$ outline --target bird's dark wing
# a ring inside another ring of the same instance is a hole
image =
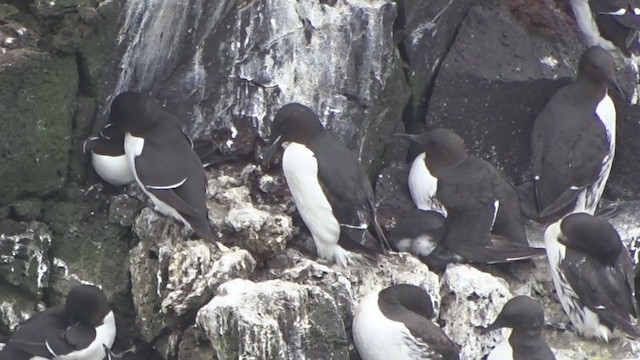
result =
[[[420,343],[422,352],[426,355],[428,352],[430,356],[423,358],[445,360],[458,360],[460,357],[460,347],[451,340],[442,330],[427,319],[414,313],[410,313],[402,316],[402,321],[409,331]]]
[[[444,205],[448,213],[442,245],[470,262],[492,263],[513,261],[543,255],[544,249],[531,248],[525,244],[491,233],[500,205],[494,193],[495,174],[481,162],[473,160],[461,163],[456,167],[465,166],[464,168],[452,168],[450,172],[439,179],[437,197]]]
[[[614,326],[619,328],[632,337],[640,338],[640,330],[631,324],[630,315],[635,314],[634,298],[628,276],[624,272],[629,270],[630,263],[626,263],[627,259],[622,261],[626,264],[622,266],[604,266],[596,259],[581,251],[567,248],[565,257],[559,266],[565,278],[576,294],[586,307],[600,316],[604,323],[610,327]],[[619,258],[618,264],[622,264]]]
[[[200,161],[194,152],[188,139],[175,124],[169,123],[154,130],[162,134],[146,138],[142,153],[134,159],[137,176],[149,192],[181,213],[193,217],[198,217],[206,214],[205,194],[206,188],[206,177]],[[161,143],[146,139],[160,139]]]
[[[572,103],[569,97],[571,90],[571,84],[556,93],[535,120],[532,140],[534,183],[536,198],[536,206],[540,214],[544,213],[548,218],[560,215],[574,205],[580,192],[583,188],[591,185],[599,178],[603,162],[609,150],[609,146],[604,126],[597,118],[594,110],[583,104],[573,104],[576,106],[565,106]],[[565,119],[578,116],[589,120],[583,121],[561,121]]]
[[[487,168],[490,173],[491,187],[491,191],[499,202],[498,208],[493,225],[491,229],[491,233],[497,235],[502,236],[508,240],[519,243],[523,245],[529,245],[524,228],[519,197],[515,187],[509,182],[501,172],[492,165],[484,160],[477,159],[475,160],[484,163],[483,167]]]
[[[67,354],[87,347],[95,340],[96,334],[95,328],[78,324],[79,325],[74,325],[59,333],[48,336],[46,340],[46,345],[52,352],[58,356]]]
[[[315,154],[322,150],[324,156],[316,156],[318,163],[318,178],[323,191],[332,207],[333,212],[341,227],[341,235],[339,241],[339,245],[346,249],[380,253],[389,248],[388,242],[377,221],[374,203],[374,195],[371,185],[361,164],[349,150],[341,143],[328,134],[317,138],[310,147]]]
[[[15,334],[11,337],[7,344],[7,351],[11,350],[17,353],[22,352],[35,356],[39,356],[49,359],[53,358],[46,345],[46,339],[51,334],[58,334],[66,329],[66,323],[64,319],[64,305],[59,305],[35,314],[19,327]]]

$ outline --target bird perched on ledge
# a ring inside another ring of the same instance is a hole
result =
[[[351,152],[325,129],[315,113],[306,106],[292,102],[278,110],[271,126],[270,143],[264,157],[265,165],[269,162],[278,147],[283,147],[282,169],[295,204],[304,222],[311,232],[318,254],[321,258],[333,260],[341,266],[347,266],[353,260],[352,251],[368,256],[384,253],[390,247],[377,221],[373,190],[361,164]]]

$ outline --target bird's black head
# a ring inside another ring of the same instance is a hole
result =
[[[585,213],[574,213],[565,217],[561,222],[560,227],[562,233],[558,241],[569,248],[580,250],[585,252],[600,260],[603,264],[610,265],[614,264],[623,248],[622,242],[618,233],[612,225],[604,219]]]
[[[109,122],[114,124],[120,128],[124,132],[128,132],[134,135],[139,136],[147,130],[152,128],[157,124],[158,118],[155,113],[162,112],[161,107],[154,99],[137,92],[128,91],[119,94],[114,99],[111,105]]]
[[[452,131],[447,129],[439,128],[421,135],[421,141],[425,154],[425,162],[430,171],[437,177],[439,170],[458,164],[467,158],[467,154],[466,147],[462,138]]]
[[[615,63],[613,58],[609,52],[598,46],[593,46],[586,50],[582,55],[579,61],[578,68],[578,79],[586,79],[593,83],[611,87],[616,91],[624,98],[624,94],[617,83],[615,73]]]
[[[74,324],[79,323],[86,326],[95,327],[101,324],[104,318],[111,310],[107,299],[102,290],[94,286],[88,285],[79,285],[72,289],[67,296],[65,306],[65,312],[69,324]]]
[[[264,164],[269,163],[278,146],[291,142],[302,143],[307,143],[317,136],[325,131],[324,127],[313,110],[303,105],[296,103],[288,103],[278,110],[270,127],[270,143],[264,155]]]
[[[540,303],[528,296],[516,296],[508,301],[504,306],[494,322],[480,332],[485,334],[491,331],[506,327],[517,330],[532,331],[540,332],[544,325],[544,311]]]
[[[408,284],[395,284],[397,285],[392,285],[380,291],[378,299],[382,302],[384,302],[390,305],[399,305],[415,313],[423,316],[431,320],[435,315],[431,298],[425,290],[417,286]]]

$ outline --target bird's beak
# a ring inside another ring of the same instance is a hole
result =
[[[626,103],[627,99],[627,98],[625,94],[620,87],[614,77],[613,79],[609,79],[609,85]]]
[[[269,146],[265,151],[263,155],[263,166],[267,166],[270,162],[277,149],[281,142],[281,138],[282,136],[280,135],[273,140]]]
[[[481,330],[480,334],[483,335],[485,335],[493,331],[505,327],[500,323],[499,319],[496,319],[496,321],[485,328]]]
[[[418,135],[403,133],[395,133],[394,136],[397,136],[408,140],[415,143],[422,144],[423,142],[420,136]]]

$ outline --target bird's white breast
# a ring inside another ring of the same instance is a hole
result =
[[[135,181],[135,177],[130,169],[126,155],[116,156],[111,156],[99,154],[92,152],[92,164],[96,172],[102,179],[111,184],[117,186],[125,185]]]
[[[140,156],[144,148],[144,138],[134,136],[129,133],[125,133],[124,145],[125,153],[129,167],[141,189],[147,194],[152,201],[155,207],[155,210],[165,215],[173,218],[181,222],[188,230],[192,230],[190,225],[174,208],[157,198],[157,197],[147,190],[146,186],[140,180],[136,170],[135,161],[136,157]]]
[[[513,350],[508,340],[508,339],[501,342],[492,350],[486,360],[513,360]]]
[[[609,176],[615,154],[616,120],[616,110],[612,100],[606,93],[604,97],[596,107],[596,114],[605,127],[607,139],[609,144],[609,150],[603,161],[598,178],[595,183],[580,194],[578,201],[573,212],[583,211],[593,215],[604,190],[605,186]]]
[[[565,312],[578,332],[588,338],[594,337],[605,340],[611,338],[612,334],[607,327],[601,324],[598,315],[586,307],[582,306],[582,302],[566,279],[560,268],[560,264],[564,260],[566,252],[566,247],[557,240],[561,234],[560,220],[548,226],[544,235],[548,261],[550,270],[558,298]]]
[[[374,292],[365,296],[361,301],[356,312],[353,322],[353,334],[354,342],[360,356],[364,360],[418,360],[423,358],[420,353],[407,346],[406,338],[412,335],[404,324],[390,320],[383,315],[379,308],[378,301],[378,292]]]
[[[347,261],[345,251],[337,244],[340,234],[340,226],[338,221],[334,216],[332,207],[322,189],[318,177],[318,164],[314,153],[302,144],[291,142],[285,148],[283,156],[282,167],[289,188],[299,213],[312,234],[319,256],[328,259],[334,259],[341,265],[345,266]]]
[[[71,353],[67,355],[61,355],[53,359],[62,360],[103,360],[106,354],[103,345],[104,344],[110,349],[112,346],[115,339],[116,329],[115,321],[113,312],[109,312],[105,317],[102,325],[96,328],[96,338],[88,347],[82,350]]]
[[[424,161],[425,157],[425,153],[420,153],[413,162],[409,172],[408,183],[411,196],[417,208],[426,211],[431,210],[440,212],[446,217],[446,211],[439,201],[435,198],[437,190],[438,182],[437,178],[430,173]]]

